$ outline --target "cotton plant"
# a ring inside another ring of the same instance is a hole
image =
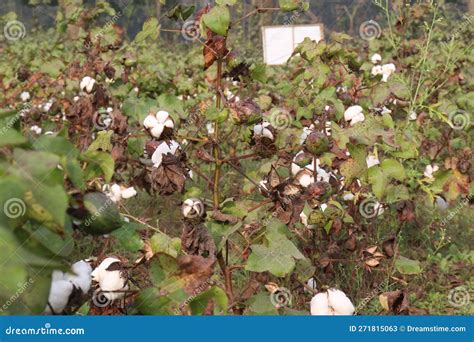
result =
[[[380,161],[377,154],[377,150],[375,149],[373,153],[369,153],[366,158],[367,169],[368,168],[370,168],[376,165],[379,165],[380,163]]]
[[[103,192],[114,202],[118,202],[122,200],[123,199],[128,199],[133,197],[137,195],[137,192],[134,187],[127,187],[116,184],[108,185],[110,184],[105,184],[102,189]]]
[[[31,96],[29,92],[27,91],[23,91],[20,95],[20,100],[21,98],[22,102],[28,102],[31,98]]]
[[[30,131],[37,135],[40,135],[42,132],[42,128],[36,125],[34,125],[30,127]]]
[[[306,187],[315,182],[314,173],[314,158],[305,166],[301,167],[296,163],[298,159],[304,152],[300,151],[294,158],[291,166],[291,170],[292,174],[296,179],[301,186]],[[316,158],[316,181],[320,181],[329,182],[331,176],[335,176],[331,173],[318,166],[320,165],[320,160]]]
[[[355,307],[351,301],[343,291],[336,289],[328,289],[327,291],[316,294],[311,300],[310,305],[310,309],[311,315],[324,315],[328,316],[341,315],[353,315],[355,311]]]
[[[377,65],[373,66],[371,72],[372,76],[375,76],[382,75],[382,82],[388,82],[389,77],[396,71],[396,67],[393,63],[390,63],[382,65]]]
[[[65,310],[74,291],[80,291],[83,295],[88,293],[91,287],[92,277],[91,279],[92,267],[86,260],[82,260],[75,263],[71,267],[71,273],[67,272],[67,273],[57,270],[53,271],[50,290],[48,298],[48,304],[43,312],[46,314],[60,314]]]
[[[170,115],[167,111],[160,110],[156,113],[147,115],[143,123],[145,128],[149,130],[151,135],[158,140],[160,138],[165,128],[174,129],[174,122]]]

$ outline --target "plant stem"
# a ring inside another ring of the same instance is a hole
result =
[[[213,197],[213,202],[214,210],[218,209],[219,205],[219,181],[221,169],[220,151],[218,143],[219,141],[219,130],[218,119],[214,123],[214,133],[213,154],[215,162],[214,176]],[[221,98],[220,93],[222,85],[221,83],[222,75],[222,59],[218,59],[217,64],[217,69],[216,92],[216,108],[219,110],[221,106]]]

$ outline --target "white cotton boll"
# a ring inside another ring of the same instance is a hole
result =
[[[72,265],[71,270],[73,274],[66,274],[66,279],[70,281],[76,288],[81,289],[82,293],[85,294],[89,292],[91,284],[91,276],[92,268],[88,262],[82,260],[77,262]]]
[[[118,262],[121,263],[120,259],[113,257],[107,257],[92,271],[91,276],[92,280],[98,282],[103,278],[111,264]]]
[[[274,137],[272,133],[267,127],[271,126],[269,122],[263,122],[260,124],[255,125],[253,129],[254,135],[255,136],[263,136],[269,138],[270,140],[274,140]]]
[[[130,187],[128,188],[123,188],[122,191],[121,195],[123,199],[127,199],[133,197],[137,195],[137,191],[133,188],[135,187]]]
[[[163,155],[170,153],[174,155],[176,152],[180,147],[180,145],[176,142],[177,141],[171,140],[169,146],[167,142],[163,141],[156,149],[151,158],[155,168],[160,166],[162,161]]]
[[[440,196],[435,196],[435,198],[436,204],[439,209],[443,210],[443,211],[448,209],[448,203]]]
[[[303,225],[307,227],[308,225],[308,219],[307,215],[303,212],[301,212],[300,215],[300,220]]]
[[[310,309],[311,315],[332,315],[332,313],[329,307],[329,305],[328,296],[326,292],[322,292],[315,295],[311,300],[310,305]]]
[[[408,119],[411,121],[413,121],[417,119],[417,115],[416,112],[412,111],[409,114]]]
[[[57,281],[52,281],[50,290],[48,298],[48,304],[45,309],[45,314],[59,314],[63,312],[67,305],[70,297],[74,288],[74,286],[70,281],[66,280],[55,280]]]
[[[314,183],[314,178],[311,171],[307,170],[305,170],[297,175],[297,180],[301,186],[306,187],[307,187],[311,184]]]
[[[372,66],[371,72],[372,76],[375,76],[383,74],[383,70],[381,65],[377,65],[373,67]]]
[[[327,208],[327,204],[323,204],[325,203],[322,204],[319,206],[322,212],[323,211],[324,212]]]
[[[352,126],[356,124],[356,123],[363,122],[365,119],[365,117],[363,113],[361,113],[352,118],[351,123],[350,121],[350,126]]]
[[[382,80],[383,82],[387,82],[390,75],[396,71],[396,68],[394,64],[393,63],[389,63],[382,66]]]
[[[38,127],[40,126],[35,125],[31,127],[30,126],[30,131],[31,131],[36,134],[38,134],[38,135],[42,133],[42,128]]]
[[[113,200],[111,201],[118,202],[122,197],[122,191],[121,187],[117,184],[113,184],[110,188],[110,195],[109,197]]]
[[[205,210],[203,202],[199,199],[195,198],[189,198],[184,201],[182,207],[182,213],[185,218],[192,218],[205,215],[204,214]]]
[[[319,293],[313,297],[310,304],[311,310],[311,315],[353,315],[355,311],[354,305],[352,303],[345,293],[339,290],[335,289],[330,289],[326,292]]]
[[[20,94],[21,101],[25,102],[29,101],[31,97],[29,92],[27,91],[25,91]]]
[[[166,111],[161,111],[163,110],[156,112],[156,118],[160,124],[161,123],[164,124],[167,119],[168,121],[169,115],[170,114]]]
[[[116,300],[124,297],[126,292],[129,288],[127,282],[127,278],[124,277],[121,271],[117,270],[118,271],[107,271],[103,276],[99,282],[100,289],[105,297],[110,300]]]
[[[351,106],[345,110],[344,114],[344,118],[346,121],[350,121],[362,113],[363,113],[363,109],[362,107],[358,105],[353,105],[355,106]]]
[[[373,154],[369,154],[366,158],[367,168],[371,168],[372,166],[379,165],[380,163],[380,162],[377,155]]]
[[[87,76],[83,78],[80,83],[80,89],[85,92],[87,93],[91,93],[93,90],[94,86],[96,82],[94,79],[88,76]]]
[[[80,97],[79,96],[75,96],[73,99],[74,103],[75,102],[79,101]]]
[[[300,137],[300,144],[303,144],[308,136],[310,134],[314,131],[314,127],[315,128],[313,124],[312,124],[308,127],[303,127],[303,131]]]
[[[371,62],[374,64],[376,64],[380,62],[381,62],[382,58],[380,54],[376,53],[374,54],[373,54],[371,58]]]
[[[432,165],[427,165],[425,168],[424,172],[424,176],[432,180],[434,179],[433,174],[434,173],[439,170],[439,169],[438,165],[434,164]]]
[[[158,124],[152,128],[150,132],[152,136],[158,139],[161,135],[163,131],[165,126],[162,124]]]

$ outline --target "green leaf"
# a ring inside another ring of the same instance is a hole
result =
[[[27,138],[25,137],[20,133],[14,129],[13,128],[9,129],[4,128],[0,130],[0,147],[6,146],[9,145],[11,146],[20,145],[26,142],[27,142]]]
[[[250,313],[256,315],[278,315],[278,311],[272,303],[270,299],[270,293],[260,292],[249,299],[246,304]]]
[[[114,161],[111,155],[107,153],[98,151],[86,151],[81,155],[80,159],[88,163],[86,170],[86,178],[89,179],[100,176],[100,171],[102,171],[106,183],[110,182],[111,179],[114,173],[114,169],[115,165]]]
[[[153,253],[164,253],[173,257],[177,257],[181,249],[181,242],[179,238],[172,238],[162,233],[154,234],[150,240],[150,243]]]
[[[388,177],[386,177],[383,173],[381,169],[378,165],[377,165],[368,169],[368,180],[369,182],[372,186],[372,191],[378,199],[382,199],[383,195],[384,197],[385,190],[389,182]]]
[[[142,225],[135,223],[123,222],[122,227],[112,232],[111,235],[115,237],[118,241],[120,245],[124,249],[129,252],[137,252],[143,248],[143,241],[139,233],[138,229],[142,228]]]
[[[420,262],[416,260],[412,260],[402,256],[399,256],[395,261],[395,266],[398,271],[402,274],[409,275],[413,275],[421,273],[421,271]]]
[[[221,36],[226,36],[229,27],[230,21],[230,14],[229,10],[227,6],[217,6],[213,8],[212,7],[211,11],[203,15],[202,19],[205,25],[211,30]]]
[[[400,181],[404,180],[406,177],[405,170],[403,166],[396,160],[392,159],[386,159],[382,161],[381,166],[382,169],[384,174],[389,177],[392,178],[396,179]]]
[[[300,0],[279,0],[279,5],[282,11],[292,11],[298,9],[298,8],[302,3],[302,1]]]
[[[219,307],[220,312],[216,314],[224,314],[227,312],[228,300],[227,296],[222,288],[214,286],[207,290],[208,291],[203,292],[195,297],[189,304],[191,311],[193,315],[200,315],[204,314],[206,308],[209,301],[211,298],[218,309]]]
[[[143,25],[142,31],[139,32],[136,36],[134,42],[139,43],[143,42],[148,38],[150,38],[154,40],[157,40],[159,36],[160,30],[160,26],[157,18],[153,17],[147,20]]]
[[[112,134],[113,136],[113,132],[114,131],[111,130],[107,131],[101,131],[97,133],[96,139],[92,142],[87,151],[96,151],[100,150],[106,152],[111,152],[113,146],[111,142]]]

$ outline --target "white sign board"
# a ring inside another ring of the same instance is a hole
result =
[[[323,26],[320,24],[314,24],[310,25],[296,25],[274,26],[266,26],[262,27],[262,37],[264,56],[264,60],[267,65],[276,65],[285,64],[292,54],[296,46],[303,41],[305,37],[307,37],[318,42],[323,39]]]

